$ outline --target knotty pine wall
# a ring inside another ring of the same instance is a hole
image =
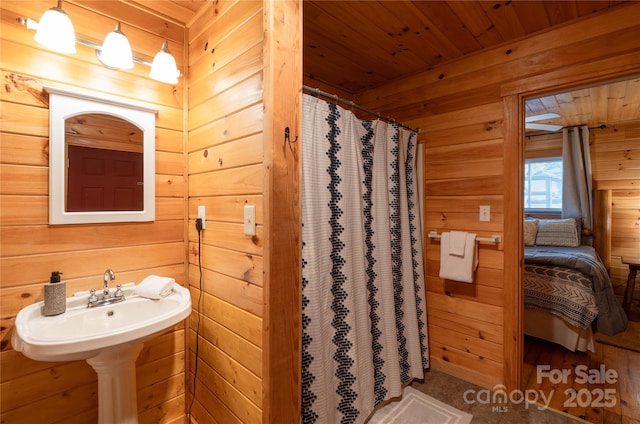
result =
[[[610,274],[616,293],[623,297],[629,270],[627,265],[621,263],[622,256],[635,257],[640,256],[640,122],[631,122],[613,126],[609,126],[605,129],[595,129],[590,131],[591,154],[594,189],[611,191],[611,243]]]
[[[196,363],[198,367],[192,418],[200,422],[239,423],[294,423],[300,418],[300,284],[301,280],[300,235],[300,170],[298,144],[282,144],[287,126],[293,135],[300,133],[300,90],[302,79],[302,56],[301,52],[302,14],[300,1],[217,1],[207,6],[189,26],[189,112],[187,149],[189,169],[189,274],[192,293],[202,295],[199,338],[197,315],[192,316],[189,335],[189,377],[193,381]],[[245,205],[256,205],[256,235],[248,236],[243,233],[243,210]],[[199,239],[194,224],[199,205],[206,206],[207,225]]]
[[[193,418],[202,423],[262,423],[263,397],[263,176],[263,1],[211,2],[189,28],[189,118],[188,122],[189,206],[189,279],[196,304],[202,281],[201,320],[198,351],[199,357],[195,400],[192,412]],[[198,321],[195,313],[191,319],[189,342],[189,392],[192,391]],[[243,230],[243,209],[245,205],[256,205],[256,236],[245,236]],[[206,207],[206,228],[201,232],[200,247],[194,224],[199,204]],[[200,280],[199,261],[203,266]]]
[[[12,350],[10,340],[16,314],[23,307],[43,299],[43,286],[52,270],[60,270],[67,283],[67,293],[101,287],[104,269],[113,268],[118,283],[137,282],[149,274],[170,276],[187,285],[185,220],[186,197],[184,141],[184,78],[174,87],[147,78],[149,68],[138,64],[130,71],[112,71],[99,64],[93,49],[78,44],[76,55],[62,55],[43,50],[33,39],[33,32],[15,22],[18,16],[28,16],[38,20],[44,11],[53,6],[50,1],[3,1],[0,6],[2,28],[0,41],[2,84],[0,103],[2,126],[0,133],[0,299],[2,324],[0,404],[2,423],[41,422],[84,423],[97,421],[97,383],[95,373],[85,361],[54,363],[33,361]],[[150,104],[159,109],[156,124],[156,221],[151,223],[139,223],[48,226],[48,98],[41,88],[45,85],[65,85],[109,94]],[[185,327],[181,325],[146,343],[137,361],[137,375],[139,419],[141,423],[182,422],[185,409]],[[123,3],[65,1],[62,6],[72,19],[78,37],[100,42],[119,19],[136,55],[150,61],[166,37],[180,68],[184,70],[185,28],[144,13]]]
[[[561,91],[588,83],[640,73],[640,20],[640,4],[634,3],[611,12],[599,14],[446,64],[368,92],[359,97],[358,102],[421,129],[419,139],[425,146],[425,230],[445,231],[455,229],[475,232],[480,235],[501,234],[505,244],[495,247],[481,244],[476,282],[472,285],[444,281],[438,277],[440,247],[437,241],[426,239],[427,296],[431,363],[433,367],[488,388],[501,383],[514,388],[520,384],[522,299],[521,275],[522,235],[522,124],[518,115],[524,106],[522,96]],[[478,222],[479,205],[491,205],[491,222]]]

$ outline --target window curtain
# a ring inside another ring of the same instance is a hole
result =
[[[592,173],[589,142],[589,131],[587,126],[563,128],[563,185],[562,218],[581,218],[583,228],[593,229],[592,212],[593,202],[592,195]]]
[[[326,101],[304,94],[303,98],[302,173],[302,423],[364,423],[376,406],[388,399],[401,395],[402,387],[413,379],[423,377],[423,370],[428,367],[427,323],[421,227],[418,205],[415,163],[417,133],[380,121],[361,121],[351,112]]]

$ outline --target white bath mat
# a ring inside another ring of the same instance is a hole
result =
[[[390,403],[377,411],[368,423],[371,424],[470,424],[472,417],[470,414],[463,412],[408,386],[403,391],[402,400]]]

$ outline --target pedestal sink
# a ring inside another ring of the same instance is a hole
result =
[[[191,313],[191,302],[188,288],[175,284],[170,295],[161,299],[155,300],[137,296],[134,291],[135,285],[131,283],[123,286],[126,300],[122,302],[93,308],[87,308],[88,293],[67,298],[67,312],[56,316],[42,316],[43,301],[24,307],[17,315],[12,340],[13,348],[31,359],[42,361],[59,361],[86,360],[98,374],[99,424],[137,424],[136,380],[135,362],[144,342],[185,319]]]

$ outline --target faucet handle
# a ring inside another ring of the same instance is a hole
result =
[[[90,288],[90,297],[89,295],[88,302],[90,303],[95,302],[99,299],[98,298],[96,294],[96,290],[92,288],[91,290]]]
[[[114,297],[124,297],[124,293],[122,289],[122,285],[120,284],[119,283],[116,287],[117,289],[114,295]]]

